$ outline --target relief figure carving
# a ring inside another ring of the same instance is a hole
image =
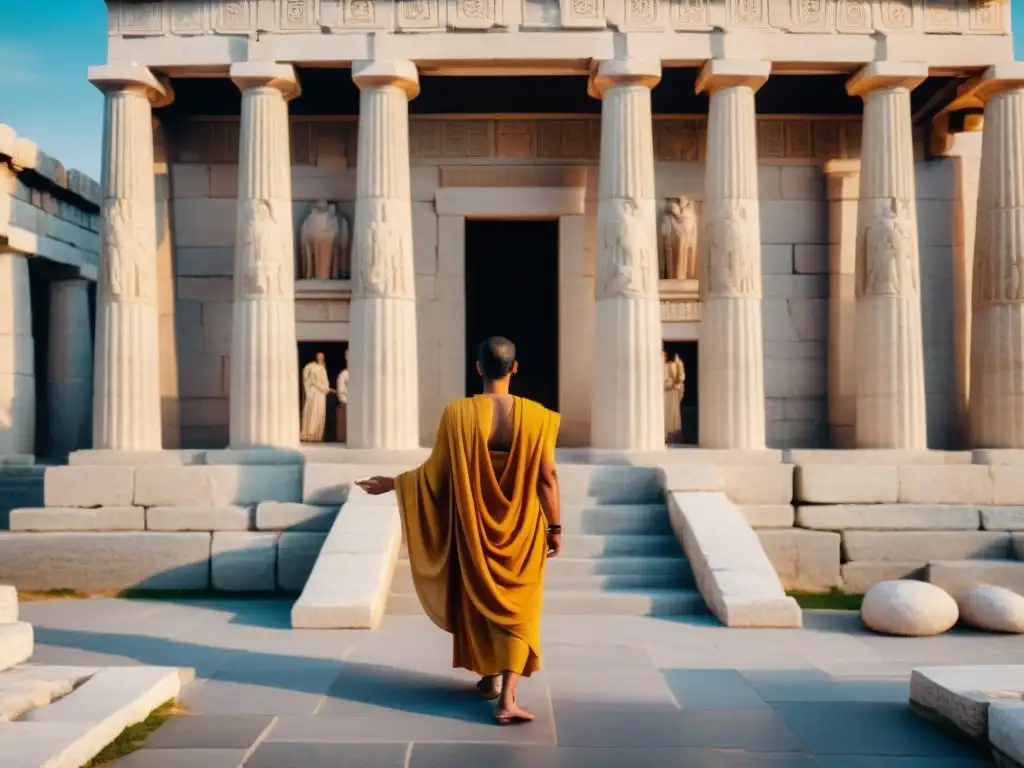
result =
[[[269,200],[257,199],[241,203],[246,206],[245,231],[242,243],[243,252],[244,278],[242,289],[244,296],[276,298],[284,294],[283,266],[284,242]]]
[[[319,200],[315,205],[300,228],[301,278],[318,280],[347,279],[349,275],[349,228],[345,217],[337,213],[335,205]]]
[[[649,238],[640,217],[637,202],[630,198],[609,203],[616,206],[614,213],[606,225],[602,237],[602,253],[599,259],[600,274],[597,287],[597,298],[618,295],[647,294],[651,288],[649,277],[651,258]]]
[[[907,201],[891,197],[887,209],[873,221],[869,221],[864,234],[864,296],[894,296],[917,295],[917,283],[913,259],[913,223],[909,215]]]
[[[709,218],[706,230],[708,242],[706,255],[708,287],[708,294],[718,296],[743,296],[758,295],[758,277],[755,273],[749,231],[751,222],[745,204],[738,200],[722,200]]]
[[[131,202],[122,198],[107,200],[103,220],[103,261],[104,277],[102,289],[108,301],[115,303],[152,300],[155,292],[155,258],[152,253],[147,260],[147,252],[137,230],[138,221]]]
[[[428,0],[407,0],[402,3],[404,11],[404,18],[408,20],[419,21],[425,20],[430,18],[430,9]]]
[[[684,197],[669,200],[668,208],[662,217],[659,229],[661,244],[659,263],[659,274],[662,279],[680,280],[685,279],[697,279],[697,243],[698,239],[696,210],[693,201]]]
[[[824,11],[824,0],[792,0],[792,18],[795,25],[799,27],[811,27],[821,24]]]
[[[597,0],[571,0],[571,8],[573,16],[579,19],[589,19],[596,18],[598,14],[598,5]]]
[[[370,224],[358,237],[357,243],[355,284],[354,291],[356,295],[374,297],[397,296],[406,297],[410,295],[406,277],[406,243],[398,224],[396,212],[387,201],[380,203],[379,216],[374,216]]]

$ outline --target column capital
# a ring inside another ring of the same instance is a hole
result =
[[[230,78],[242,92],[255,88],[269,87],[279,90],[287,102],[301,95],[301,89],[293,65],[268,61],[247,61],[231,65],[229,72]]]
[[[146,96],[154,107],[165,107],[174,101],[174,93],[168,79],[154,74],[149,68],[133,63],[123,62],[89,67],[88,72],[88,79],[96,87],[104,93],[120,91],[133,91]]]
[[[709,59],[703,66],[696,81],[695,92],[699,94],[705,92],[710,95],[722,89],[745,86],[751,88],[755,93],[766,82],[771,72],[771,62],[759,60],[717,59]]]
[[[917,62],[875,61],[861,68],[850,77],[846,84],[847,93],[851,96],[858,96],[865,98],[873,92],[884,89],[903,88],[911,91],[923,82],[929,75],[927,63]]]
[[[365,60],[352,62],[352,78],[356,85],[361,89],[385,86],[394,86],[404,91],[410,101],[420,94],[420,86],[417,66],[410,60],[395,59],[397,60]]]
[[[969,95],[983,103],[1000,94],[1011,90],[1024,89],[1024,62],[1006,62],[989,67],[982,76],[971,82],[968,87]]]
[[[594,98],[602,99],[606,89],[616,85],[638,84],[652,88],[660,81],[662,72],[660,60],[643,58],[617,58],[594,62],[588,84],[588,94]]]

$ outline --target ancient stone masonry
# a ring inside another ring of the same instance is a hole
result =
[[[298,386],[295,358],[294,254],[288,133],[287,101],[299,93],[292,66],[258,62],[251,62],[232,66],[231,77],[242,91],[242,150],[240,154],[237,210],[239,239],[235,250],[233,319],[231,341],[230,444],[234,447],[265,446],[294,446],[298,440],[298,416],[294,401]]]
[[[353,276],[351,368],[349,399],[348,443],[351,447],[402,449],[419,447],[416,305],[415,301],[409,160],[408,101],[419,93],[418,72],[409,61],[385,62],[363,62],[354,69],[354,78],[361,91],[359,154],[365,160],[357,166],[357,176]]]
[[[152,102],[166,103],[169,90],[143,67],[125,64],[91,68],[90,80],[106,94],[103,160],[103,211],[100,288],[98,293],[93,428],[93,447],[126,450],[158,450],[162,447],[159,384],[155,210],[153,155]]]
[[[702,446],[718,448],[764,449],[765,445],[765,420],[763,354],[761,262],[754,94],[767,78],[771,66],[766,62],[746,62],[719,60],[707,63],[698,81],[698,87],[711,93],[708,157],[706,168],[704,220],[701,236],[701,343],[698,347],[700,376],[700,430]]]
[[[1024,130],[1024,68],[1018,65],[991,68],[979,82],[976,95],[986,102],[974,260],[970,419],[972,444],[979,447],[1024,448],[1024,409],[1020,380],[1024,362],[1024,249],[1024,170],[1018,160],[1020,136]]]
[[[223,35],[252,36],[263,34],[318,33],[323,30],[338,34],[386,30],[414,32],[503,29],[604,29],[610,26],[623,31],[645,30],[708,31],[715,27],[730,29],[771,29],[796,34],[831,33],[868,35],[873,33],[1006,34],[1009,26],[1009,4],[1001,0],[727,0],[721,3],[710,0],[530,0],[387,0],[173,0],[168,2],[108,0],[108,33],[114,37]]]
[[[920,274],[915,205],[916,199],[911,128],[910,91],[927,76],[927,67],[886,62],[869,65],[849,81],[848,91],[865,99],[863,155],[861,165],[857,244],[857,288],[856,341],[858,368],[856,411],[856,443],[858,447],[926,449],[925,391],[920,292]]]

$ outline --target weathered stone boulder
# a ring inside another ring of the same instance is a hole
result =
[[[871,587],[865,595],[861,608],[861,619],[868,628],[880,633],[905,636],[931,636],[940,634],[950,629],[958,620],[959,612],[956,601],[942,589],[925,582],[910,580],[883,581]]]
[[[961,618],[968,625],[976,628],[990,631],[1012,633],[1024,633],[1024,596],[1003,587],[992,585],[985,585],[971,588],[958,594],[957,601]]]

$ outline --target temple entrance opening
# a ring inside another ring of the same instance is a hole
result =
[[[677,356],[681,362],[685,376],[680,404],[680,418],[681,430],[671,438],[670,442],[677,444],[698,445],[698,341],[668,341],[663,345],[670,361]]]
[[[347,435],[347,406],[339,400],[338,391],[347,401],[347,375],[339,383],[339,374],[348,368],[347,355],[348,343],[341,341],[303,341],[298,343],[299,388],[299,406],[302,414],[303,442],[345,443]],[[306,366],[316,361],[318,353],[323,353],[328,387],[336,392],[328,393],[324,399],[324,427],[320,440],[315,439],[320,433],[318,426],[320,417],[318,405],[309,409],[306,406],[306,393],[307,389],[312,393],[312,397],[319,397],[316,391],[308,387],[305,381]]]
[[[507,337],[516,345],[519,370],[512,383],[512,393],[535,400],[552,409],[558,409],[558,220],[467,220],[465,232],[466,393],[473,394],[481,391],[480,380],[475,368],[477,348],[482,339],[496,335]]]

